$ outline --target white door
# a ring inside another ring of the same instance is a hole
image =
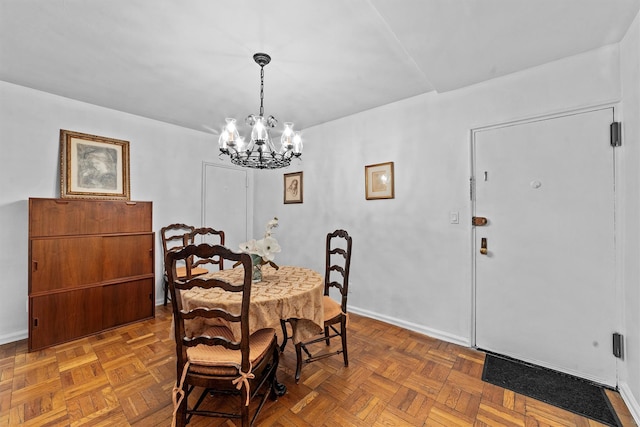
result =
[[[613,149],[609,143],[609,128],[613,118],[613,108],[605,109],[474,132],[473,142],[475,193],[474,216],[488,218],[486,226],[474,226],[475,296],[475,327],[477,347],[582,377],[611,386],[616,386],[616,360],[612,353],[612,335],[616,330],[616,310],[614,226],[614,164]],[[486,254],[481,254],[482,238],[486,243]]]
[[[203,211],[202,215],[203,221],[203,226],[225,231],[225,246],[235,251],[239,251],[239,244],[248,240],[248,236],[250,232],[251,217],[250,212],[250,179],[248,170],[222,166],[209,163],[203,163]]]

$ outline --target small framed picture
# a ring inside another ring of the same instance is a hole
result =
[[[367,200],[382,199],[390,199],[394,198],[394,163],[392,162],[369,165],[365,166],[365,194]]]
[[[129,163],[129,142],[121,140],[75,132],[61,129],[60,134],[60,198],[67,198],[108,199],[117,200],[130,200]]]
[[[284,204],[303,203],[303,171],[299,172],[284,174]]]

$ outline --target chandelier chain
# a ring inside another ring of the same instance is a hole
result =
[[[264,91],[264,66],[261,66],[260,77],[261,75],[260,95],[260,116],[264,118],[264,109],[263,105]]]

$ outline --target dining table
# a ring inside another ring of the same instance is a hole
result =
[[[312,269],[296,266],[281,266],[277,269],[266,263],[262,268],[262,280],[252,283],[249,316],[249,334],[264,328],[273,328],[280,330],[280,320],[292,320],[292,339],[294,343],[305,341],[323,331],[323,304],[324,282],[323,276]],[[242,294],[226,292],[219,288],[207,289],[197,287],[182,293],[182,300],[184,309],[205,308],[221,308],[233,313],[240,313]],[[211,272],[201,277],[204,278],[218,278],[233,283],[242,283],[244,270],[241,265],[235,268]],[[193,336],[204,330],[210,323],[205,323],[205,319],[193,319],[184,323],[187,335]],[[240,323],[228,325],[236,337],[240,336]],[[217,324],[225,322],[219,318],[206,321]]]

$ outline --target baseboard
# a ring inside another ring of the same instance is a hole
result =
[[[19,331],[3,335],[0,335],[0,345],[11,343],[17,341],[28,338],[28,330],[22,330],[24,331]],[[164,300],[155,300],[156,306],[160,306],[164,304]]]
[[[24,339],[28,339],[28,330],[22,330],[24,331],[20,331],[8,334],[2,335],[0,335],[0,345],[10,343]]]
[[[622,398],[630,412],[636,424],[640,425],[640,403],[636,397],[632,393],[627,383],[620,382],[618,389],[620,394]]]
[[[427,328],[421,325],[377,313],[367,310],[358,308],[350,305],[349,307],[349,311],[360,315],[378,320],[416,332],[441,340],[466,347],[470,347],[470,342],[468,338],[455,335],[438,330]]]

